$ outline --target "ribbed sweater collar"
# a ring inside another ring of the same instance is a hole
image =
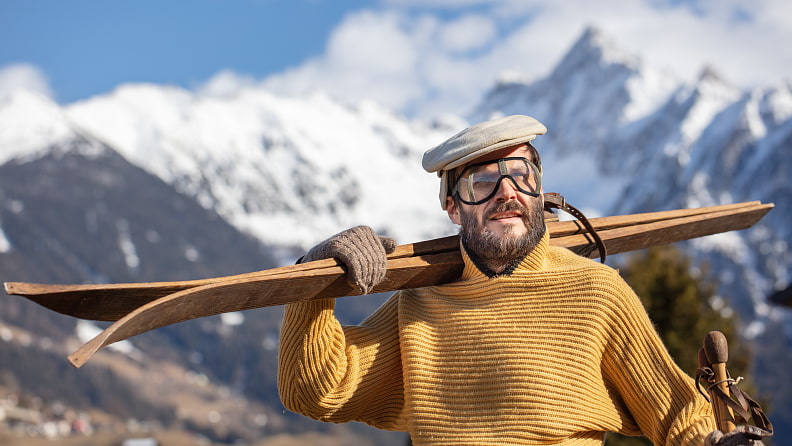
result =
[[[538,271],[543,269],[549,245],[549,232],[545,231],[544,235],[537,245],[519,264],[510,274],[496,276],[491,279],[512,275],[519,271]],[[460,247],[464,263],[464,268],[460,280],[466,281],[471,280],[491,280],[486,274],[479,269],[470,257],[464,245],[460,242]]]

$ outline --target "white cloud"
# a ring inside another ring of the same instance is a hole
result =
[[[476,50],[483,48],[489,45],[497,35],[497,29],[496,25],[490,18],[480,15],[467,15],[450,23],[440,30],[440,40],[443,46],[449,50],[455,52],[462,52]]]
[[[21,90],[25,90],[39,93],[49,98],[54,97],[47,78],[42,71],[33,65],[20,63],[0,67],[0,100],[4,99],[14,92]]]
[[[488,51],[478,52],[496,37],[495,25],[485,17],[467,16],[455,21],[445,22],[426,14],[415,16],[393,11],[384,12],[362,11],[351,15],[333,32],[323,56],[308,61],[299,67],[268,78],[264,84],[275,92],[296,93],[317,89],[323,89],[335,95],[353,100],[371,98],[392,109],[429,114],[453,110],[460,113],[480,96],[482,89],[490,85],[497,68],[487,63]],[[465,27],[473,34],[464,35]]]
[[[742,0],[700,0],[680,3],[661,0],[625,1],[619,0],[567,0],[562,2],[551,0],[494,1],[490,0],[382,0],[382,10],[364,10],[350,14],[332,33],[324,54],[266,80],[264,85],[277,91],[290,93],[321,89],[350,100],[369,98],[395,110],[427,116],[448,112],[466,114],[503,73],[517,73],[533,78],[546,76],[588,25],[595,25],[626,51],[640,57],[649,65],[670,71],[687,80],[693,80],[705,66],[711,66],[727,80],[744,87],[776,82],[792,73],[792,50],[786,43],[792,40],[792,7],[784,0],[756,0],[749,6]]]
[[[244,88],[253,86],[258,82],[251,76],[243,75],[227,69],[221,71],[216,74],[206,82],[198,87],[197,90],[200,94],[216,97],[226,97],[231,95]]]
[[[404,15],[390,12],[378,13],[362,11],[347,17],[344,21],[331,35],[324,56],[309,60],[299,67],[269,78],[264,83],[274,91],[284,93],[301,93],[315,89],[323,89],[337,96],[354,100],[372,98],[392,108],[399,109],[409,106],[410,101],[420,96],[422,83],[420,76],[420,58],[425,52],[418,43],[425,39],[425,29],[436,26],[423,19],[406,25]]]
[[[406,73],[412,71],[416,61],[416,54],[419,49],[415,47],[416,39],[405,33],[405,26],[399,21],[403,18],[394,13],[388,13],[380,14],[369,11],[363,11],[349,17],[331,36],[327,48],[326,60],[332,63],[332,68],[352,71],[362,69],[370,70],[374,75],[381,74]]]

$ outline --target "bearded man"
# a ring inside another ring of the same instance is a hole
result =
[[[715,428],[710,405],[696,390],[692,379],[674,365],[639,300],[614,269],[560,248],[551,247],[545,225],[540,156],[530,142],[547,131],[543,125],[529,116],[510,116],[469,127],[424,154],[423,167],[441,177],[440,202],[450,219],[459,226],[464,269],[457,282],[397,292],[358,326],[342,326],[334,315],[334,299],[289,304],[285,310],[279,354],[279,392],[286,408],[326,422],[360,421],[382,429],[407,431],[415,445],[601,445],[607,431],[646,436],[657,445],[761,445],[743,431],[724,435]],[[337,234],[308,251],[301,261],[335,257],[346,266],[350,283],[365,294],[384,278],[387,253],[396,246],[392,239],[377,236],[369,227],[359,226]]]

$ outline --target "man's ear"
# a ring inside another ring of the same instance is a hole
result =
[[[461,225],[461,218],[459,213],[459,209],[456,204],[452,197],[448,196],[446,198],[446,211],[450,219],[454,224]]]

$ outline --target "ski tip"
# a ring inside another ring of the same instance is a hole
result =
[[[32,294],[35,294],[35,292],[31,293],[31,284],[23,282],[3,282],[3,288],[6,294],[11,295],[15,295],[22,296],[26,297]]]
[[[83,353],[81,348],[80,350],[76,351],[67,357],[68,361],[71,363],[74,368],[79,368],[87,362],[87,360],[91,358],[92,353],[88,353],[86,357]]]
[[[102,348],[112,342],[107,342],[107,339],[114,331],[111,326],[95,337],[83,345],[78,349],[68,356],[68,360],[75,368],[79,368],[89,360]]]
[[[11,295],[25,295],[26,288],[25,287],[26,283],[16,282],[4,282],[3,287],[6,294]]]

